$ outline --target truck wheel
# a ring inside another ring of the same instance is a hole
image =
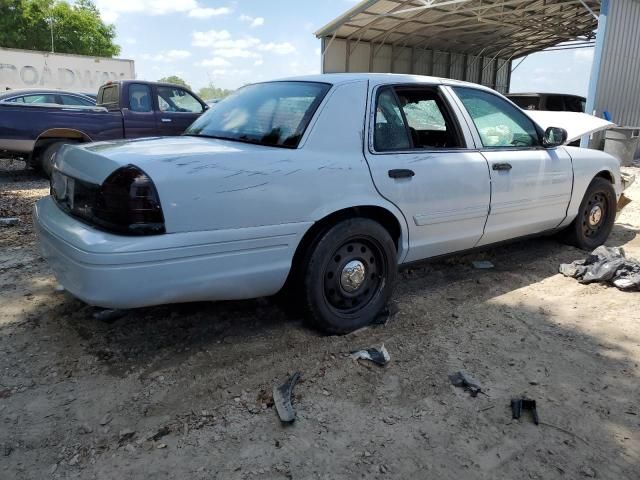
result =
[[[613,185],[607,180],[597,176],[590,184],[580,205],[577,217],[567,229],[567,238],[568,242],[584,250],[590,251],[601,245],[606,241],[612,230],[615,221],[617,201]]]
[[[323,233],[309,257],[304,276],[304,297],[305,305],[315,326],[330,334],[344,334],[369,324],[384,307],[392,294],[397,275],[397,254],[395,244],[386,229],[372,219],[356,218],[342,221]]]
[[[44,150],[40,158],[40,162],[41,168],[43,172],[47,178],[51,178],[55,157],[60,148],[64,145],[71,142],[66,141],[62,142],[53,142]]]

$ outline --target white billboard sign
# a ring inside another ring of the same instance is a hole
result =
[[[115,59],[11,49],[0,48],[0,90],[28,88],[45,88],[60,89],[90,93],[96,93],[101,85],[110,80],[135,79],[135,69],[133,60]]]

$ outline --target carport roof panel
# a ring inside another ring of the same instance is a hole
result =
[[[489,56],[496,55],[515,58],[565,42],[580,39],[592,39],[598,23],[596,17],[600,9],[600,0],[557,0],[553,1],[501,0],[364,0],[315,33],[318,38],[339,38],[353,41],[430,49]]]

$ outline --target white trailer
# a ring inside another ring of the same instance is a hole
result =
[[[37,88],[63,89],[77,92],[96,93],[101,85],[110,80],[135,79],[135,66],[133,60],[85,56],[79,55],[50,53],[46,52],[0,48],[0,92],[10,89]]]

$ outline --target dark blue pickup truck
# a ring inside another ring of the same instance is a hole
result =
[[[105,83],[99,90],[96,107],[41,104],[0,103],[0,156],[25,159],[31,167],[43,170],[46,175],[50,175],[54,156],[63,144],[157,136],[178,136],[209,107],[192,92],[182,86],[132,80]]]

